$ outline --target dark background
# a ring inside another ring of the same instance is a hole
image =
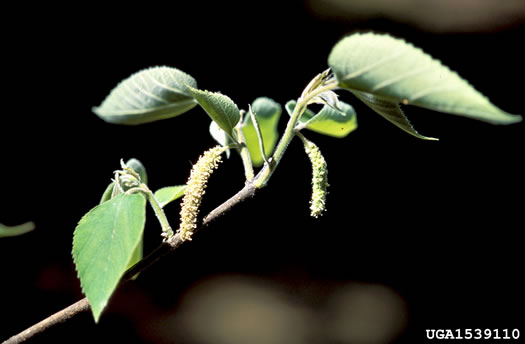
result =
[[[231,5],[189,4],[94,5],[47,6],[6,8],[2,25],[3,95],[1,126],[3,201],[0,222],[10,225],[32,220],[38,228],[23,237],[0,239],[1,278],[0,339],[5,339],[82,297],[70,255],[72,234],[78,219],[97,203],[120,159],[139,158],[147,168],[152,189],[185,182],[192,164],[203,151],[215,145],[208,133],[209,118],[199,109],[174,119],[133,127],[107,124],[90,112],[118,82],[138,70],[155,65],[169,65],[193,75],[200,87],[229,95],[242,109],[259,96],[268,96],[282,104],[297,97],[310,79],[327,67],[326,60],[332,46],[345,35],[357,30],[387,32],[412,42],[457,71],[498,106],[511,113],[523,113],[524,52],[518,48],[524,37],[523,20],[503,18],[496,26],[465,30],[430,30],[382,16],[350,19],[317,14],[309,5],[297,1],[283,2],[263,1]],[[318,220],[309,217],[310,167],[299,141],[294,141],[268,187],[197,235],[194,240],[150,269],[116,296],[97,327],[86,313],[38,338],[33,342],[108,342],[115,340],[138,343],[167,341],[147,333],[151,322],[162,314],[176,313],[180,300],[197,282],[219,276],[238,275],[263,278],[314,310],[338,287],[355,282],[385,285],[404,300],[407,323],[396,342],[422,341],[427,328],[519,328],[524,331],[521,313],[524,308],[522,273],[523,247],[520,235],[524,227],[524,124],[496,126],[412,107],[404,109],[418,131],[424,135],[441,138],[439,142],[422,141],[405,134],[347,94],[340,95],[357,110],[359,129],[343,140],[306,133],[321,148],[329,166],[330,191],[327,214]],[[243,174],[240,159],[234,155],[212,177],[201,213],[205,214],[243,187]],[[150,215],[146,229],[146,250],[150,250],[160,243],[158,226]],[[174,226],[178,219],[178,204],[166,210]],[[172,333],[174,342],[195,343]],[[287,115],[283,114],[279,125],[282,133]]]

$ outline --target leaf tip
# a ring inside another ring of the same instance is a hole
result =
[[[509,121],[505,124],[513,124],[520,123],[523,119],[524,118],[520,115],[516,114],[510,114],[510,116]]]

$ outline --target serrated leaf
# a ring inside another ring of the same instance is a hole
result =
[[[234,128],[240,120],[240,113],[236,104],[227,96],[220,93],[212,92],[204,90],[201,90],[188,86],[188,90],[198,103],[206,112],[210,117],[222,129],[234,140],[233,130]]]
[[[168,67],[154,67],[137,72],[117,85],[106,98],[99,107],[93,108],[93,112],[104,120],[111,123],[131,125],[141,124],[174,117],[186,112],[197,105],[186,86],[197,87],[196,81],[189,75],[177,69]]]
[[[145,210],[146,198],[140,194],[129,194],[123,193],[97,206],[87,213],[79,222],[74,232],[73,247],[73,257],[78,275],[81,282],[82,289],[89,301],[94,318],[97,322],[109,299],[116,288],[128,265],[136,248],[142,238],[145,220]]]
[[[128,167],[133,169],[140,176],[142,183],[147,184],[148,180],[146,170],[142,162],[135,158],[131,158],[124,164]],[[126,269],[130,268],[138,262],[143,258],[143,239],[141,235],[141,239],[134,252],[130,260]],[[100,200],[99,204],[107,201],[111,199],[114,191],[115,182],[111,182],[106,188]],[[128,188],[124,187],[125,192]],[[134,278],[135,278],[139,275],[137,274]]]
[[[176,186],[164,187],[155,192],[154,195],[157,200],[162,208],[173,201],[176,200],[184,195],[184,192],[186,188],[186,185],[180,185]]]
[[[304,127],[315,132],[329,136],[340,138],[343,138],[357,128],[357,118],[354,110],[352,106],[339,100],[338,106],[342,111],[338,110],[326,103],[318,113],[315,113],[309,109],[304,112],[300,119],[299,128]],[[296,105],[296,101],[289,101],[285,106],[290,117]]]
[[[396,103],[408,104],[422,107],[437,111],[473,118],[495,124],[509,124],[521,121],[521,116],[509,114],[494,106],[491,102],[457,74],[421,50],[402,40],[386,35],[367,33],[348,36],[335,45],[329,57],[328,62],[334,73],[341,87],[354,91],[370,93]]]
[[[279,136],[278,134],[277,127],[282,110],[280,104],[269,98],[265,97],[259,97],[251,104],[251,108],[257,119],[263,140],[265,154],[267,158],[272,154],[277,142]],[[246,116],[243,125],[243,132],[253,165],[257,167],[262,165],[264,161],[262,156],[256,131],[250,116]]]
[[[8,237],[17,236],[27,233],[31,231],[35,228],[35,224],[32,222],[27,222],[22,224],[13,226],[7,226],[0,223],[0,238],[4,237]]]
[[[418,138],[426,140],[438,140],[438,139],[421,135],[416,131],[402,110],[399,104],[383,97],[363,92],[356,91],[352,91],[353,94],[376,112],[395,125],[410,134]]]

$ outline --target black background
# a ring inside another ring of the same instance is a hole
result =
[[[356,30],[387,32],[414,43],[458,72],[503,110],[523,114],[524,52],[518,48],[524,37],[523,26],[515,25],[497,32],[459,34],[429,33],[398,23],[380,19],[355,23],[318,19],[300,3],[256,2],[242,5],[174,4],[79,5],[4,9],[3,16],[14,20],[2,24],[3,93],[1,124],[3,201],[0,222],[12,225],[32,219],[38,226],[32,234],[0,240],[2,340],[82,297],[70,255],[72,234],[78,219],[97,203],[120,159],[139,158],[148,170],[151,189],[185,182],[191,166],[202,152],[215,144],[207,133],[209,118],[197,108],[178,118],[135,127],[115,126],[102,121],[90,112],[120,80],[141,69],[159,64],[176,67],[192,75],[202,88],[226,93],[243,109],[258,96],[268,96],[282,104],[298,96],[310,79],[325,69],[330,48],[342,37]],[[399,341],[423,340],[425,328],[515,328],[523,325],[519,314],[524,308],[522,273],[523,247],[520,234],[523,230],[524,167],[523,162],[524,124],[497,126],[410,107],[405,111],[420,134],[441,138],[439,142],[421,141],[402,132],[345,93],[340,97],[355,106],[360,128],[342,141],[312,133],[307,136],[319,145],[329,165],[330,190],[327,214],[318,220],[309,217],[310,167],[300,143],[294,141],[268,187],[199,234],[191,242],[143,274],[139,280],[113,300],[114,310],[96,327],[87,313],[39,338],[34,342],[104,342],[119,338],[141,343],[127,314],[140,295],[148,295],[162,311],[175,306],[181,292],[199,280],[226,273],[266,277],[300,294],[308,286],[329,287],[349,280],[383,284],[395,290],[408,304],[409,323]],[[204,215],[243,186],[242,162],[234,155],[213,175],[202,210]],[[159,244],[158,228],[150,216],[146,232],[147,251]],[[176,223],[178,209],[175,204],[168,215]],[[279,128],[286,124],[284,113]]]

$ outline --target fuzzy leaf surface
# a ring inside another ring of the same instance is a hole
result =
[[[196,80],[189,75],[177,69],[168,67],[154,67],[137,72],[121,82],[113,89],[99,107],[93,108],[93,112],[102,119],[108,122],[117,124],[136,125],[174,117],[184,113],[197,105],[195,101],[188,90],[187,86],[197,87]]]
[[[233,130],[239,121],[240,119],[240,113],[236,104],[227,96],[220,93],[197,89],[192,87],[187,88],[198,103],[206,112],[212,120],[216,122],[218,126],[226,132],[229,136],[233,138]]]
[[[92,209],[79,222],[74,233],[72,254],[82,289],[89,301],[94,318],[97,322],[109,299],[116,288],[128,265],[142,237],[145,221],[145,210],[146,198],[140,194],[130,194],[122,193]]]
[[[259,97],[251,104],[251,108],[255,115],[260,128],[264,146],[265,153],[267,158],[272,154],[278,140],[279,135],[277,128],[282,109],[280,104],[269,98],[265,97]],[[253,165],[257,167],[262,165],[264,161],[261,152],[259,145],[259,140],[253,123],[250,116],[247,115],[244,119],[243,128],[243,132]]]
[[[521,116],[510,114],[493,105],[488,99],[476,90],[466,81],[439,61],[403,40],[386,35],[370,33],[350,35],[335,45],[327,61],[335,74],[340,86],[349,90],[368,93],[396,103],[402,103],[406,105],[413,105],[433,110],[467,117],[480,120],[494,124],[509,124],[521,121]]]

